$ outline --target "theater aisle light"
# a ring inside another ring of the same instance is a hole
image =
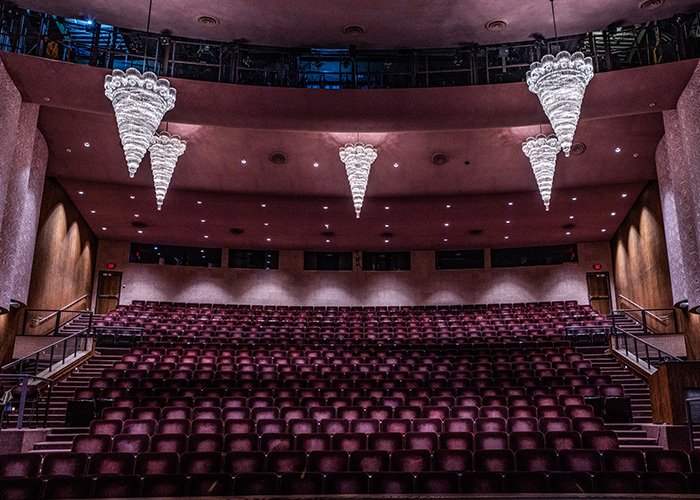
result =
[[[594,74],[592,59],[579,52],[571,54],[567,51],[561,51],[555,56],[548,54],[544,56],[540,62],[533,62],[525,77],[529,90],[537,95],[566,156],[569,156],[579,118],[585,91]],[[554,0],[550,0],[551,4],[555,40],[558,36],[554,8]]]
[[[554,176],[555,172],[557,155],[561,148],[559,141],[556,135],[552,134],[547,136],[543,135],[539,135],[535,137],[529,137],[522,145],[523,152],[529,159],[546,211],[549,211]]]
[[[157,205],[157,209],[161,210],[171,180],[179,157],[186,151],[186,142],[177,135],[172,135],[167,132],[162,132],[151,137],[149,149]]]
[[[377,150],[371,145],[357,142],[355,143],[349,143],[339,149],[339,153],[340,159],[345,165],[346,172],[350,187],[356,214],[356,218],[359,218],[362,207],[372,163],[377,159]]]

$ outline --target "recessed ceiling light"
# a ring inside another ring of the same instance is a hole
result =
[[[43,97],[43,100],[46,102],[50,102],[50,98],[48,97]]]
[[[389,240],[387,239],[384,240],[385,243],[389,243]]]
[[[206,221],[206,219],[201,219],[200,221],[201,223],[205,223]]]
[[[389,206],[385,206],[384,208],[385,210],[389,210],[391,208]]]
[[[134,214],[134,218],[135,216],[137,218],[141,216],[138,214]]]
[[[241,164],[245,165],[247,162],[248,161],[244,158],[240,160]]]
[[[66,148],[66,152],[69,153],[73,152],[72,151],[72,149],[68,148]]]
[[[448,239],[446,238],[443,239],[444,242],[448,242]]]
[[[266,208],[266,204],[262,203],[264,204],[261,204],[262,209],[263,208]]]
[[[89,211],[93,214],[94,214],[97,212],[94,210]]]
[[[570,215],[569,218],[570,220],[574,219],[574,215]]]
[[[385,228],[389,228],[391,226],[389,224],[385,224],[384,226]]]
[[[577,197],[572,197],[571,200],[573,201],[577,201]]]
[[[610,215],[614,217],[615,215],[616,217],[616,212],[611,212],[611,214]]]
[[[506,224],[510,224],[511,222],[511,220],[506,220]]]
[[[504,239],[508,240],[509,238],[509,236],[504,236]]]
[[[206,251],[203,249],[201,249],[200,252],[203,253]]]
[[[627,193],[623,193],[621,196],[622,198],[626,198],[628,195]]]
[[[639,153],[635,152],[634,154],[633,152],[633,157],[636,158],[640,157],[639,156]]]
[[[329,228],[330,225],[329,224],[324,224],[324,226],[326,229],[330,229]]]
[[[107,229],[107,227],[102,227],[102,229],[101,227],[102,231],[106,231]]]
[[[200,199],[199,201],[198,199],[197,204],[201,205],[203,203]]]
[[[79,196],[80,195],[84,195],[85,194],[84,191],[78,191]]]
[[[142,234],[143,232],[143,230],[138,230],[138,234]]]
[[[321,207],[324,209],[322,210],[328,210],[328,208],[330,207],[326,206]]]
[[[622,150],[622,148],[618,146],[617,147],[616,146],[614,150],[615,152],[616,153],[620,153]]]
[[[445,208],[449,208],[448,209],[452,207],[450,206],[452,205],[449,204],[445,205]]]
[[[204,238],[207,239],[210,237],[208,235],[204,235]]]
[[[445,228],[446,227],[449,227],[450,224],[448,223],[444,223]]]
[[[649,108],[650,107],[652,108],[656,106],[656,102],[650,102],[649,104]]]
[[[326,239],[325,241],[326,243],[330,243],[332,241],[330,239]]]
[[[514,203],[511,201],[509,203],[508,201],[508,206],[513,206]]]
[[[603,232],[603,233],[607,231],[604,227],[602,230],[601,228],[601,232]]]
[[[266,241],[269,242],[271,241],[271,238],[266,238]]]
[[[269,226],[269,224],[270,223],[266,222],[264,224],[265,227]]]
[[[394,168],[398,168],[399,166],[399,164],[398,163],[394,163],[393,166]]]
[[[84,141],[84,147],[89,148],[91,147],[90,143],[86,141],[85,143]]]
[[[318,166],[319,168],[319,164],[318,162],[314,162],[313,165],[313,167],[317,168]]]
[[[569,235],[571,235],[571,233],[572,232],[568,231],[566,233],[567,237]]]
[[[132,201],[133,199],[134,201],[135,197],[134,195],[130,195],[129,197]]]

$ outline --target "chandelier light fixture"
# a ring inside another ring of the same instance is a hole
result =
[[[158,210],[161,210],[165,197],[179,157],[185,152],[186,146],[186,142],[177,135],[172,135],[166,132],[162,132],[151,137],[149,149],[157,206]]]
[[[152,72],[146,72],[142,74],[136,68],[130,68],[125,72],[115,68],[112,74],[105,77],[105,94],[112,102],[116,117],[119,134],[127,162],[130,178],[134,176],[150,144],[150,141],[161,122],[165,113],[174,107],[176,98],[176,91],[166,79],[160,79]]]
[[[561,145],[556,135],[552,134],[547,136],[543,135],[538,135],[535,137],[529,137],[522,145],[523,153],[529,158],[546,211],[549,211],[554,176],[556,165],[556,157],[561,148]]]
[[[339,149],[339,153],[340,159],[345,165],[347,177],[349,182],[356,214],[356,218],[359,218],[362,207],[371,167],[377,156],[377,150],[371,145],[359,142],[355,143],[349,143]]]
[[[544,110],[558,138],[565,155],[569,156],[580,113],[585,91],[587,86],[594,74],[592,59],[581,52],[570,53],[566,51],[561,51],[555,56],[548,54],[543,57],[541,61],[532,63],[530,69],[526,75],[526,80],[529,90],[537,95]],[[558,36],[554,11],[554,0],[550,0],[554,25],[555,39]]]

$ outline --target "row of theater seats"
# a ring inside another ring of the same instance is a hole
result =
[[[700,456],[698,452],[687,453],[679,450],[650,450],[646,451],[623,449],[606,450],[572,449],[556,451],[549,449],[525,449],[514,452],[507,450],[478,450],[474,452],[459,450],[439,450],[432,453],[425,450],[398,450],[390,452],[378,450],[332,451],[273,451],[266,453],[256,451],[220,453],[216,452],[144,452],[140,453],[116,452],[98,452],[90,454],[79,452],[55,452],[42,456],[38,454],[18,454],[0,455],[0,478],[27,477],[130,475],[227,473],[232,474],[260,472],[284,473],[295,472],[316,472],[327,473],[352,471],[369,473],[382,472],[450,472],[462,474],[468,472],[623,472],[651,472],[700,473]]]
[[[429,494],[568,493],[643,493],[684,494],[700,491],[700,474],[611,472],[588,473],[574,472],[551,472],[466,473],[461,475],[448,472],[427,472],[415,474],[403,472],[378,472],[370,475],[362,472],[342,472],[325,474],[312,472],[276,474],[272,473],[210,474],[163,474],[143,476],[131,475],[122,476],[108,475],[93,477],[56,477],[45,479],[12,478],[0,480],[0,500],[35,500],[100,498],[171,497],[288,495],[303,495]]]

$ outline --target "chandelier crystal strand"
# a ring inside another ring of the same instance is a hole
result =
[[[556,135],[552,134],[547,136],[543,135],[538,135],[535,137],[529,137],[522,145],[523,153],[529,158],[546,211],[549,211],[557,155],[561,148],[561,145]]]
[[[165,197],[179,157],[185,152],[186,146],[186,142],[176,135],[171,135],[166,132],[162,132],[151,137],[149,150],[157,205],[158,210],[161,210]]]
[[[341,161],[345,164],[346,172],[350,186],[351,191],[356,214],[356,218],[359,218],[362,207],[369,176],[371,166],[377,157],[377,150],[371,145],[366,145],[359,142],[352,144],[347,144],[339,149],[339,154]]]
[[[166,112],[174,107],[176,99],[176,91],[166,79],[159,79],[153,72],[146,72],[142,74],[135,68],[130,68],[125,72],[115,69],[112,74],[105,77],[105,94],[112,102],[116,117],[120,137],[127,162],[130,177],[133,178],[150,144],[150,140],[156,131]]]
[[[570,53],[566,51],[561,51],[555,56],[545,55],[540,62],[534,62],[527,73],[526,78],[529,90],[537,95],[546,114],[558,138],[565,155],[569,156],[580,113],[586,87],[594,75],[592,60],[581,52]]]

